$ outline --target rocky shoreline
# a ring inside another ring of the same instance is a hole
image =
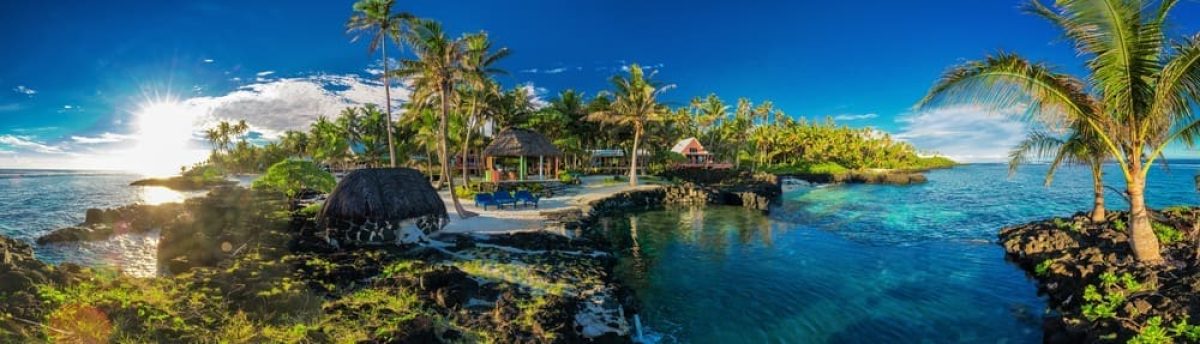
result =
[[[284,341],[293,337],[312,342],[337,342],[350,337],[369,342],[449,342],[489,340],[498,342],[631,343],[638,301],[613,275],[616,259],[606,238],[590,228],[600,216],[679,205],[736,205],[765,212],[781,192],[777,178],[752,178],[711,185],[683,182],[673,186],[624,192],[591,202],[582,210],[550,219],[577,233],[567,236],[547,232],[486,235],[435,233],[422,245],[336,249],[324,241],[314,219],[278,195],[237,187],[217,187],[204,196],[162,205],[132,205],[110,209],[87,209],[84,223],[56,230],[38,239],[39,244],[102,240],[124,233],[161,229],[157,263],[166,275],[143,280],[105,269],[91,269],[68,264],[53,266],[34,260],[28,245],[4,238],[2,274],[20,276],[9,291],[0,291],[0,313],[14,316],[0,319],[1,341],[133,338],[148,341],[223,338],[233,328],[246,326],[267,329],[240,339],[252,341]],[[62,329],[80,327],[71,321],[82,313],[103,315],[109,328],[90,333]],[[378,318],[396,317],[399,312],[406,321],[386,323],[364,319],[366,313]],[[151,321],[146,314],[171,314],[169,321]],[[403,301],[408,311],[379,307]],[[306,315],[303,320],[279,317],[282,312]]]
[[[998,237],[1009,258],[1036,280],[1040,292],[1046,295],[1051,312],[1044,317],[1044,341],[1050,343],[1105,342],[1125,342],[1132,339],[1189,342],[1200,342],[1200,283],[1200,251],[1196,248],[1200,240],[1200,208],[1169,208],[1153,214],[1155,231],[1163,242],[1165,264],[1154,266],[1138,265],[1133,259],[1124,222],[1128,214],[1124,212],[1109,212],[1106,224],[1093,224],[1083,212],[1068,218],[1056,218],[1002,229]]]
[[[788,177],[793,178],[811,183],[822,184],[881,184],[900,185],[919,184],[927,182],[927,178],[920,171],[889,171],[881,172],[859,171],[851,171],[853,172],[830,174],[790,174],[780,175],[780,177]]]
[[[320,238],[314,218],[305,217],[276,195],[229,186],[179,204],[152,206],[133,205],[114,209],[89,209],[84,223],[51,233],[43,242],[100,240],[120,232],[107,229],[160,227],[159,264],[169,275],[144,280],[105,269],[92,269],[69,264],[54,266],[35,260],[28,244],[0,237],[0,275],[6,277],[0,300],[0,342],[117,340],[190,342],[224,338],[239,342],[343,342],[351,337],[360,342],[492,342],[630,343],[634,327],[629,319],[638,309],[632,293],[615,281],[612,270],[616,262],[602,236],[587,234],[572,238],[550,233],[525,233],[483,236],[435,233],[426,245],[338,250]],[[103,323],[102,329],[85,326],[84,320]],[[230,335],[237,330],[255,329],[238,338]]]

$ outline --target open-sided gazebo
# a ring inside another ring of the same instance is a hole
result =
[[[536,132],[528,130],[515,128],[508,128],[503,130],[494,137],[492,142],[483,152],[486,162],[486,178],[491,181],[500,181],[506,179],[501,177],[501,171],[497,170],[495,164],[496,158],[518,158],[519,162],[515,177],[516,180],[523,181],[527,179],[527,158],[537,158],[537,171],[540,179],[545,180],[548,171],[551,177],[557,176],[558,168],[563,153],[544,136]],[[550,165],[547,164],[547,158],[551,158]],[[509,180],[515,179],[510,177]]]

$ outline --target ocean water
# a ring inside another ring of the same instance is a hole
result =
[[[1091,180],[1086,169],[1072,168],[1061,171],[1050,189],[1042,185],[1046,166],[1030,166],[1010,178],[1004,165],[980,164],[930,172],[928,184],[912,186],[848,185],[796,189],[785,194],[783,202],[767,215],[732,207],[663,210],[603,219],[600,225],[619,247],[618,276],[632,287],[643,304],[639,314],[651,340],[666,343],[888,343],[903,342],[1036,343],[1041,341],[1041,321],[1046,306],[1031,279],[1007,261],[995,238],[1000,227],[1090,209]],[[1199,200],[1193,180],[1200,163],[1174,162],[1169,171],[1153,170],[1147,200],[1154,207],[1182,204],[1195,205]],[[1126,202],[1112,190],[1107,195],[1111,208],[1127,208]],[[1115,167],[1109,167],[1108,185],[1121,189],[1121,179]]]
[[[138,276],[153,276],[157,271],[155,255],[158,237],[157,230],[146,233],[119,235],[106,241],[34,245],[36,238],[55,229],[80,223],[84,220],[86,209],[116,207],[134,203],[155,204],[178,201],[200,194],[195,192],[178,192],[160,187],[134,187],[127,184],[143,177],[137,174],[114,172],[51,170],[0,170],[0,234],[33,244],[38,258],[52,263],[71,262],[92,266],[103,266],[117,268]]]

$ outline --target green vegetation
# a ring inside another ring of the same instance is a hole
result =
[[[471,186],[461,185],[456,187],[454,192],[457,197],[462,198],[469,199],[473,197],[477,193],[469,187]]]
[[[1184,239],[1184,233],[1181,231],[1170,225],[1155,221],[1156,222],[1152,222],[1152,226],[1154,234],[1163,245],[1169,245]]]
[[[268,169],[267,173],[253,182],[253,188],[268,190],[282,193],[291,198],[296,197],[300,191],[307,189],[325,193],[331,192],[336,183],[334,177],[311,161],[290,159],[275,164]]]
[[[628,74],[612,77],[612,89],[590,97],[570,89],[558,93],[543,107],[535,106],[534,97],[524,86],[505,89],[493,78],[504,73],[495,64],[510,54],[508,49],[495,47],[485,31],[450,38],[438,22],[404,13],[391,13],[392,0],[370,0],[359,2],[346,29],[370,38],[369,50],[386,56],[389,44],[405,46],[398,68],[386,70],[382,79],[405,78],[412,80],[414,100],[404,105],[409,116],[392,122],[389,105],[381,109],[372,105],[347,108],[335,118],[319,116],[307,132],[287,131],[277,141],[259,145],[248,141],[249,125],[243,122],[217,124],[207,135],[214,149],[208,163],[235,173],[258,172],[287,157],[307,157],[332,168],[345,169],[361,166],[400,165],[422,169],[439,185],[461,174],[461,185],[470,184],[468,165],[456,163],[452,151],[463,157],[478,153],[490,142],[479,132],[488,120],[497,128],[514,127],[530,129],[543,134],[565,153],[563,163],[572,171],[597,172],[591,161],[591,150],[618,149],[624,151],[632,171],[643,165],[651,173],[659,173],[686,161],[685,157],[669,150],[678,140],[697,136],[716,161],[760,171],[804,171],[813,166],[815,173],[846,170],[888,169],[915,170],[950,167],[956,163],[945,157],[919,153],[916,148],[873,128],[856,129],[834,123],[832,119],[816,120],[789,116],[768,100],[757,103],[742,97],[731,107],[715,94],[695,98],[688,104],[673,108],[659,102],[658,98],[673,86],[653,79],[654,71],[631,63]],[[627,181],[635,184],[639,176],[633,175]],[[638,150],[649,154],[628,154]]]
[[[1034,267],[1035,275],[1040,276],[1044,276],[1048,273],[1050,268],[1056,261],[1052,259],[1047,259],[1043,261]]]
[[[1083,296],[1085,302],[1082,308],[1083,315],[1090,321],[1096,321],[1100,319],[1110,319],[1115,317],[1119,309],[1124,306],[1125,302],[1130,295],[1153,287],[1145,285],[1139,282],[1129,273],[1122,274],[1119,278],[1115,273],[1107,272],[1100,275],[1100,285],[1088,285],[1085,289]]]
[[[1148,319],[1145,323],[1141,325],[1138,334],[1131,339],[1128,343],[1133,344],[1167,344],[1181,341],[1193,343],[1200,340],[1200,326],[1194,325],[1190,325],[1187,318],[1181,319],[1173,324],[1168,328],[1163,327],[1163,318],[1159,316],[1155,316]]]
[[[314,218],[320,211],[324,203],[317,202],[319,203],[313,203],[306,206],[302,208],[298,211],[298,214],[310,218]]]

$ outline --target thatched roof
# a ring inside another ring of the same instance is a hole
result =
[[[372,168],[356,170],[345,176],[330,193],[318,216],[320,222],[325,224],[329,220],[337,220],[354,223],[361,223],[366,220],[385,221],[399,221],[432,214],[445,218],[447,214],[443,201],[424,176],[416,170],[407,168]]]
[[[528,157],[535,156],[561,156],[563,153],[557,148],[544,136],[536,132],[524,129],[508,128],[502,131],[494,137],[492,142],[483,152],[485,156],[491,156],[514,157],[524,156]]]

